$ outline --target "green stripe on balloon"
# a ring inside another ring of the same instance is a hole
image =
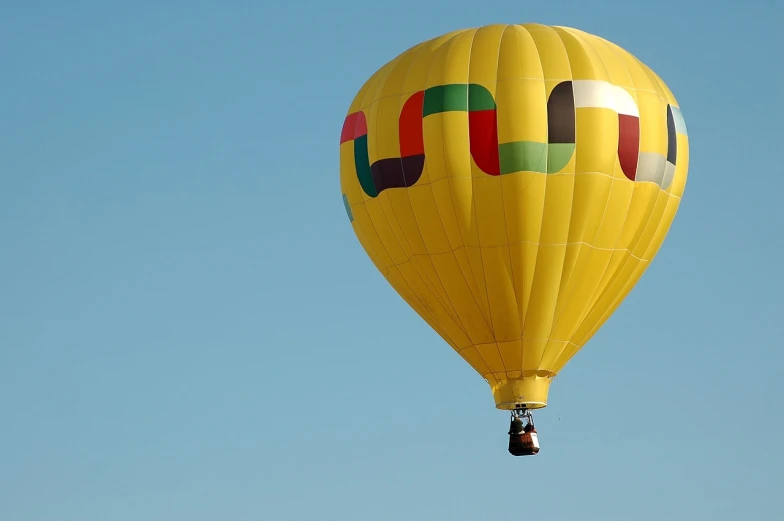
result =
[[[525,171],[540,173],[554,173],[559,171],[567,165],[575,151],[575,144],[565,143],[546,143],[527,141],[518,141],[499,144],[500,165],[501,175]]]
[[[494,110],[496,105],[491,93],[481,85],[473,84],[450,84],[431,87],[425,90],[423,113],[422,117],[444,112]]]
[[[365,134],[354,139],[354,153],[356,170],[359,182],[366,194],[371,197],[376,197],[378,193],[374,184],[372,176],[367,142],[369,137]]]

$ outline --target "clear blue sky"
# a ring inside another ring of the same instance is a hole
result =
[[[784,488],[782,310],[782,193],[784,6],[779,0],[614,2],[428,1],[239,2],[3,2],[0,14],[0,517],[4,521],[475,521],[529,517],[553,521],[784,520],[780,496]],[[460,27],[528,21],[577,27],[615,41],[655,69],[674,91],[686,118],[691,142],[691,170],[683,204],[661,253],[626,302],[554,382],[549,407],[536,416],[544,451],[535,458],[513,458],[506,453],[508,414],[495,410],[487,385],[399,298],[367,259],[346,218],[338,183],[338,137],[348,105],[363,81],[386,61],[417,42]]]

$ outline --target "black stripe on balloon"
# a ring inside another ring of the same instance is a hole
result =
[[[404,188],[412,186],[418,181],[421,176],[423,171],[425,158],[424,154],[420,154],[399,158],[389,158],[376,161],[371,166],[372,179],[376,189],[379,194],[384,190],[392,188]]]
[[[668,103],[667,108],[667,124],[668,138],[667,161],[675,165],[677,157],[677,136],[672,108]]]
[[[562,143],[575,144],[575,106],[573,90],[573,85],[571,81],[565,81],[558,84],[551,93],[547,103],[548,119],[548,143]]]

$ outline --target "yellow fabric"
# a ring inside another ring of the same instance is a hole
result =
[[[354,231],[373,263],[411,307],[490,384],[498,408],[545,407],[551,380],[603,324],[630,291],[658,251],[676,214],[687,178],[688,140],[685,131],[677,133],[677,160],[671,182],[666,186],[650,181],[628,179],[620,169],[618,114],[610,108],[579,103],[577,85],[587,85],[623,105],[627,92],[639,114],[640,168],[646,152],[667,157],[667,106],[678,107],[671,91],[652,70],[621,48],[601,38],[570,28],[526,24],[489,26],[453,32],[411,48],[381,68],[360,89],[346,114],[363,113],[367,123],[367,147],[370,164],[381,159],[400,157],[399,120],[404,102],[414,93],[443,84],[477,84],[488,90],[496,102],[498,143],[526,141],[546,143],[548,136],[548,97],[558,83],[571,79],[575,85],[575,150],[567,165],[556,172],[519,171],[491,176],[478,167],[469,150],[469,115],[465,110],[431,114],[422,120],[425,162],[422,174],[413,186],[385,189],[373,198],[360,187],[355,160],[355,142],[348,140],[340,144],[340,180]],[[596,80],[600,82],[580,84],[579,80]]]

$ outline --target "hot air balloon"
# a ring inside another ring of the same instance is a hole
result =
[[[451,32],[408,49],[375,72],[358,91],[347,112],[340,138],[340,184],[344,205],[355,234],[372,262],[403,299],[489,384],[497,408],[512,412],[509,451],[515,455],[535,454],[540,450],[531,411],[547,406],[550,383],[616,309],[655,257],[676,215],[687,178],[689,138],[676,98],[656,73],[624,49],[600,37],[572,28],[534,24],[494,25]]]

